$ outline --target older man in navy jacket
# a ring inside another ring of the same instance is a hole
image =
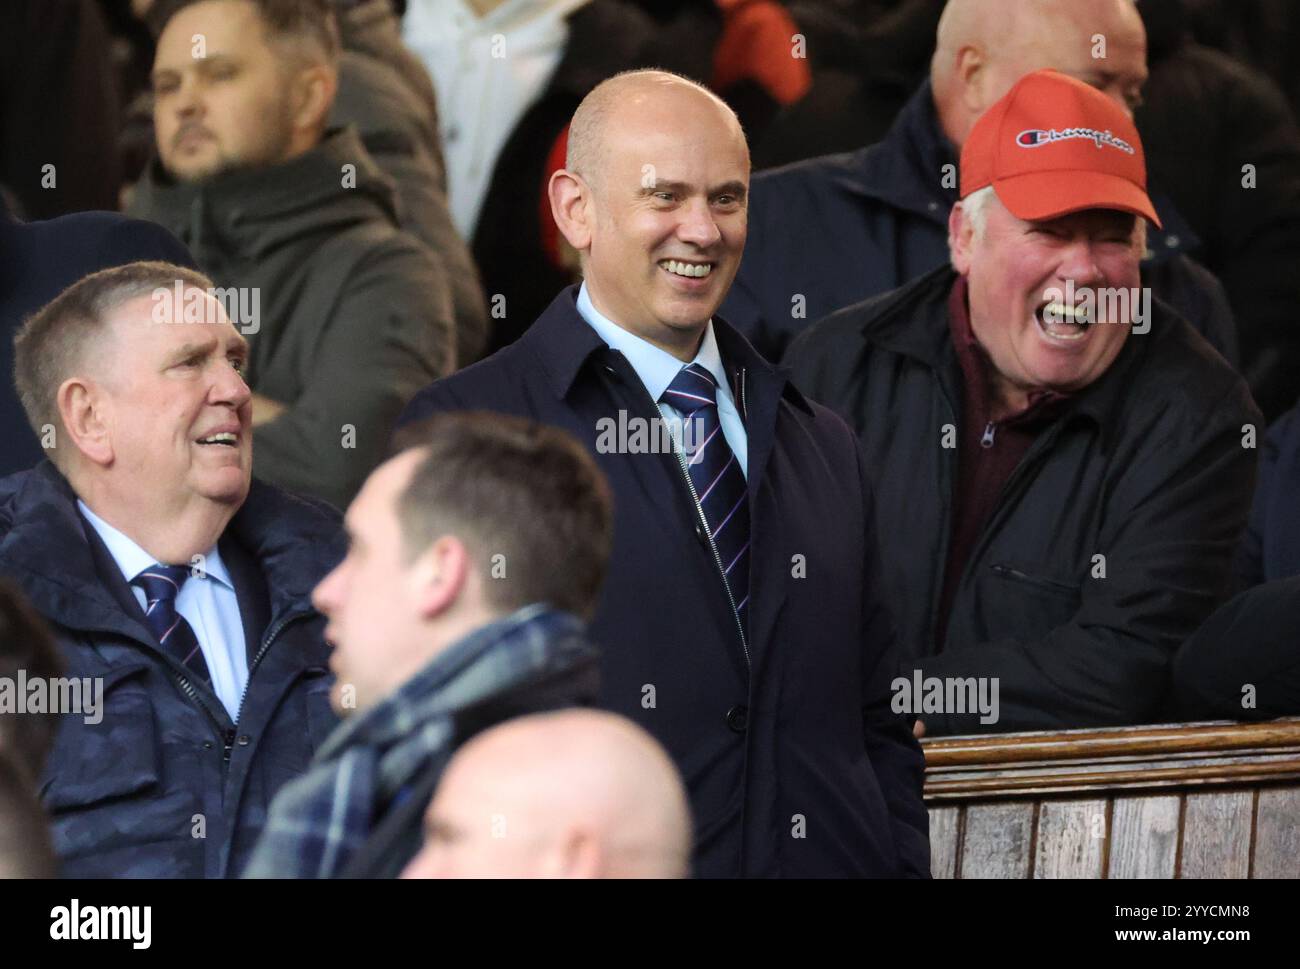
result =
[[[276,789],[302,772],[334,724],[322,618],[310,604],[310,591],[342,555],[338,513],[251,480],[250,392],[241,375],[247,347],[200,273],[165,263],[135,263],[93,274],[75,284],[26,322],[16,341],[15,381],[30,423],[51,445],[52,460],[0,481],[0,574],[17,584],[54,630],[69,677],[82,684],[81,702],[60,710],[59,732],[40,787],[64,874],[76,877],[211,877],[238,873],[253,847]]]
[[[928,820],[921,798],[923,759],[906,719],[891,712],[889,689],[898,670],[892,622],[882,599],[870,492],[852,433],[836,416],[808,400],[714,313],[734,276],[746,234],[747,147],[735,114],[705,89],[662,71],[619,75],[596,88],[573,116],[566,165],[550,182],[551,209],[568,241],[582,256],[586,283],[564,292],[514,346],[421,392],[408,408],[406,420],[444,409],[484,409],[526,415],[566,428],[594,451],[614,490],[615,521],[613,559],[591,634],[603,647],[603,703],[637,721],[666,745],[687,781],[696,823],[695,874],[706,876],[928,875]],[[564,567],[564,536],[556,536],[556,568]]]

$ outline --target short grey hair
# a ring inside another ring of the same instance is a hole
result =
[[[991,184],[975,191],[960,201],[964,213],[972,224],[975,239],[983,241],[987,224],[987,213],[990,200],[996,197],[996,192]],[[1135,229],[1134,244],[1140,251],[1145,252],[1147,241],[1147,220],[1141,216],[1135,216]]]
[[[14,380],[19,399],[30,425],[39,438],[45,425],[60,427],[57,399],[59,387],[85,363],[87,346],[104,335],[110,315],[127,302],[180,284],[210,292],[215,286],[208,277],[190,268],[158,261],[141,261],[95,272],[77,281],[27,319],[14,337]],[[59,448],[54,448],[49,457],[62,471],[66,468],[58,461]]]
[[[987,208],[989,201],[997,196],[992,185],[988,185],[975,191],[960,201],[966,218],[972,223],[975,238],[980,240],[984,237],[987,224]]]

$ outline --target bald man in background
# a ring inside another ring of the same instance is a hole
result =
[[[685,790],[670,757],[650,735],[627,719],[600,711],[575,710],[518,717],[486,731],[465,745],[450,762],[427,813],[425,845],[404,871],[401,877],[682,878],[689,872],[691,822]]]
[[[636,71],[603,82],[583,101],[571,123],[566,166],[550,179],[550,204],[558,226],[581,259],[585,283],[564,290],[516,343],[417,394],[403,418],[408,421],[442,410],[489,410],[530,417],[566,429],[594,453],[614,492],[613,555],[590,634],[601,646],[601,705],[639,723],[669,750],[690,791],[696,829],[694,871],[703,876],[928,876],[928,818],[920,796],[924,762],[908,721],[890,710],[889,685],[898,670],[893,624],[883,600],[870,489],[852,432],[839,418],[807,399],[715,312],[732,282],[745,241],[749,153],[739,122],[724,102],[694,82],[660,71]]]
[[[749,238],[740,271],[721,312],[768,358],[778,360],[797,334],[830,313],[904,284],[948,262],[947,216],[957,198],[957,159],[974,121],[1024,74],[1051,67],[1101,90],[1132,113],[1147,75],[1145,30],[1132,0],[949,0],[940,22],[930,77],[907,103],[883,142],[857,151],[824,156],[762,173],[752,183]],[[1185,317],[1230,363],[1237,364],[1236,326],[1222,286],[1212,274],[1183,254],[1196,243],[1192,231],[1166,200],[1152,192],[1163,230],[1152,228],[1142,269],[1143,283]]]

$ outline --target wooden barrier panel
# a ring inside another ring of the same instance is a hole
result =
[[[943,878],[1300,878],[1300,718],[1251,724],[1221,722],[923,739],[927,765],[925,791],[931,824],[932,875]]]

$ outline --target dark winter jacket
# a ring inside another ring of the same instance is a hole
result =
[[[577,311],[573,287],[564,290],[520,340],[492,357],[431,386],[411,401],[404,422],[445,410],[488,410],[530,417],[565,429],[587,445],[611,484],[615,509],[614,542],[608,574],[590,633],[602,650],[601,705],[631,718],[663,743],[684,776],[695,816],[695,874],[706,876],[888,876],[929,874],[928,820],[921,796],[923,761],[907,720],[890,710],[890,685],[899,670],[892,623],[885,602],[870,495],[852,433],[838,417],[805,399],[782,371],[761,358],[732,328],[716,317],[713,330],[746,427],[752,539],[748,638],[742,637],[728,591],[676,454],[598,447],[601,418],[659,420],[659,411],[624,355],[611,351]]]
[[[1216,611],[1179,650],[1172,669],[1171,716],[1189,721],[1219,719],[1256,721],[1285,716],[1300,716],[1300,642],[1296,641],[1300,622],[1300,575],[1262,584],[1239,594]]]
[[[1272,581],[1300,575],[1300,406],[1291,410],[1271,426],[1261,446],[1259,477],[1248,525],[1238,552],[1237,574],[1240,587],[1245,588]]]
[[[446,278],[438,262],[421,243],[397,228],[392,190],[351,129],[329,133],[320,145],[298,158],[269,168],[228,172],[198,184],[172,183],[153,162],[136,189],[131,212],[164,225],[186,242],[199,265],[221,287],[236,287],[259,298],[258,319],[234,321],[252,344],[246,379],[254,391],[288,406],[285,414],[254,429],[255,457],[259,476],[290,491],[319,496],[343,508],[383,457],[393,423],[411,394],[454,367],[455,341]]]
[[[944,642],[936,642],[936,616],[950,537],[963,378],[950,334],[947,301],[957,276],[942,268],[900,289],[833,314],[806,332],[791,348],[795,383],[848,419],[857,432],[875,485],[877,515],[891,598],[903,642],[926,677],[998,677],[1001,719],[984,725],[971,713],[924,714],[929,733],[1058,729],[1144,722],[1161,703],[1173,652],[1229,592],[1232,555],[1245,525],[1254,484],[1258,450],[1251,445],[1262,421],[1243,380],[1182,320],[1156,300],[1148,333],[1130,334],[1115,361],[1096,382],[1071,395],[1016,467],[975,543],[956,587]]]
[[[1242,369],[1265,416],[1271,420],[1300,400],[1300,325],[1296,322],[1300,296],[1300,238],[1300,129],[1282,93],[1266,76],[1215,50],[1184,42],[1159,58],[1152,57],[1150,76],[1143,89],[1144,105],[1135,113],[1153,182],[1165,187],[1202,241],[1201,259],[1223,282],[1238,326]]]
[[[313,754],[337,722],[327,700],[331,682],[322,619],[309,602],[311,589],[341,558],[343,547],[338,516],[318,503],[303,501],[257,481],[218,545],[235,584],[247,642],[249,681],[235,722],[209,687],[158,646],[137,602],[95,530],[79,515],[72,490],[51,464],[0,480],[0,573],[20,588],[55,632],[68,677],[92,677],[104,684],[99,721],[65,713],[42,780],[41,797],[52,818],[54,843],[65,875],[76,877],[221,877],[237,874],[251,853],[276,790],[305,770]]]
[[[338,19],[343,47],[339,65],[339,87],[329,120],[333,127],[355,126],[368,153],[395,185],[400,226],[430,247],[442,264],[450,289],[457,334],[457,364],[463,366],[480,358],[486,346],[488,325],[485,299],[468,245],[455,229],[448,206],[434,91],[426,69],[402,41],[398,23],[389,0],[363,0],[357,3],[338,3]]]

